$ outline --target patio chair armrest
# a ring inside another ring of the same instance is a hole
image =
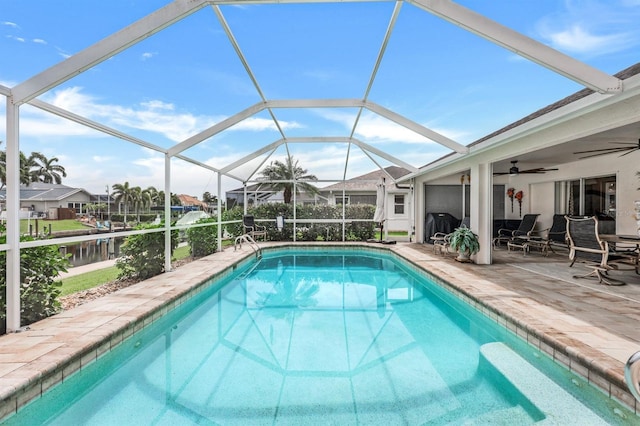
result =
[[[498,229],[498,237],[512,237],[514,234],[515,230],[503,228],[499,228],[501,229]]]

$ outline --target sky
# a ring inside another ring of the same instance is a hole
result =
[[[257,82],[257,88],[236,53],[214,8],[206,7],[40,95],[39,99],[165,149],[167,149],[265,99],[366,99],[465,145],[581,89],[580,85],[408,3],[403,4],[370,89],[370,80],[395,6],[394,2],[350,3],[224,5],[218,9],[229,28]],[[0,0],[0,85],[11,88],[61,62],[171,2],[167,0],[114,0],[107,2],[32,0]],[[459,0],[459,4],[611,75],[640,61],[640,0]],[[69,174],[62,183],[102,194],[115,183],[164,189],[164,155],[74,123],[25,104],[20,109],[20,147],[25,154],[35,151],[57,158]],[[452,151],[365,109],[353,129],[359,111],[354,108],[314,109],[272,109],[285,137],[353,137],[417,168]],[[392,164],[347,143],[290,143],[244,164],[230,172],[241,180],[223,177],[222,191],[242,186],[242,180],[258,178],[260,168],[286,157],[287,149],[305,170],[322,180],[348,179]],[[283,137],[266,109],[183,152],[185,156],[220,169]],[[201,197],[205,191],[217,195],[217,173],[177,159],[171,165],[171,192]],[[6,141],[5,101],[0,106],[0,141]]]

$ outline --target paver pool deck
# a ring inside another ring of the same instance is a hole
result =
[[[569,269],[566,253],[544,257],[537,254],[508,253],[504,250],[496,250],[493,265],[466,264],[455,262],[452,255],[433,254],[432,246],[413,243],[399,243],[395,245],[369,244],[365,246],[393,251],[417,266],[440,278],[454,292],[498,323],[518,334],[533,346],[587,379],[606,393],[640,414],[640,405],[628,391],[624,382],[624,366],[629,357],[640,349],[640,276],[628,271],[623,276],[627,286],[608,287],[589,280],[574,280],[571,275],[579,272],[579,265]],[[26,331],[0,336],[0,419],[13,412],[74,372],[92,362],[135,332],[143,328],[194,294],[201,283],[243,259],[253,256],[254,252],[247,244],[237,250],[230,248],[184,265],[178,268],[33,324]],[[262,247],[283,246],[292,243],[264,243]],[[339,246],[361,246],[366,244],[346,243]]]

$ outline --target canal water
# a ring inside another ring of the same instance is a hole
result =
[[[120,247],[125,238],[121,237],[116,238],[109,237],[77,243],[61,245],[59,247],[60,252],[70,254],[69,260],[72,266],[80,266],[97,262],[113,259],[119,256]]]

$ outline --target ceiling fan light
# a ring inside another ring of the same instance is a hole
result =
[[[514,176],[518,175],[519,171],[518,167],[516,166],[512,166],[509,170],[509,174],[510,176]]]

